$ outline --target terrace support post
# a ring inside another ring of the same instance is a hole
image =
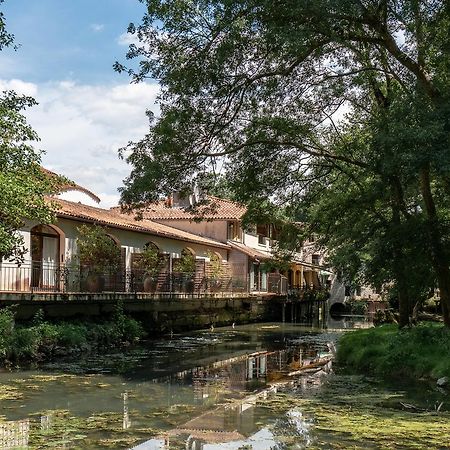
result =
[[[172,296],[173,290],[173,260],[172,253],[169,253],[169,291]]]
[[[282,323],[284,324],[286,320],[286,303],[287,302],[283,301],[282,306]]]

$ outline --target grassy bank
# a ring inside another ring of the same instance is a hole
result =
[[[413,328],[400,330],[397,325],[385,325],[374,328],[350,332],[341,337],[339,343],[337,357],[338,363],[357,372],[367,374],[387,377],[404,376],[417,378],[424,377],[436,379],[445,376],[450,377],[450,331],[439,324],[423,323]]]
[[[54,323],[45,321],[42,313],[37,313],[31,323],[21,324],[16,322],[13,309],[7,308],[0,310],[0,365],[19,362],[23,363],[47,359],[57,356],[61,356],[99,350],[105,348],[119,346],[136,341],[143,337],[144,331],[140,323],[124,314],[119,304],[112,318],[101,322],[62,322]]]

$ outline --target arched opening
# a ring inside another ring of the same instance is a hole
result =
[[[143,247],[141,251],[131,253],[131,269],[133,284],[133,290],[145,292],[154,292],[161,289],[168,290],[169,286],[168,280],[166,278],[169,265],[169,257],[161,252],[159,247],[153,242],[149,240]]]
[[[287,273],[288,283],[289,288],[292,288],[294,284],[294,278],[293,274],[294,274],[292,269],[289,269]]]
[[[37,225],[30,230],[30,253],[32,266],[31,271],[31,287],[44,290],[56,290],[59,286],[59,273],[60,261],[62,260],[64,252],[63,246],[64,242],[64,238],[54,227],[47,225]]]
[[[173,278],[173,283],[174,289],[190,293],[194,291],[197,269],[195,253],[190,247],[184,247],[179,258],[174,258],[172,266]]]
[[[146,243],[143,248],[145,249],[143,250],[148,250],[150,249],[154,251],[159,254],[161,253],[159,248],[154,242],[150,241]]]
[[[296,274],[295,287],[298,288],[301,286],[301,272],[302,271],[298,270],[297,269]]]
[[[349,312],[347,307],[345,304],[337,302],[330,306],[330,316],[333,318],[341,317]]]
[[[222,257],[219,252],[208,251],[207,254],[209,260],[204,266],[204,273],[206,282],[206,286],[211,290],[216,291],[220,289],[225,281],[226,271],[223,265]]]

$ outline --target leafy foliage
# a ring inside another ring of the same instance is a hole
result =
[[[130,25],[129,32],[137,35],[140,45],[132,44],[126,57],[140,59],[138,72],[116,63],[116,71],[127,71],[136,82],[151,76],[161,83],[161,117],[151,123],[148,135],[127,147],[132,170],[122,190],[122,203],[138,204],[175,190],[186,190],[193,182],[210,178],[220,170],[238,199],[247,203],[252,211],[282,211],[285,221],[308,221],[310,231],[319,231],[333,261],[344,277],[361,279],[372,284],[393,286],[398,292],[402,326],[407,325],[414,304],[436,281],[441,292],[444,320],[450,326],[449,210],[450,162],[449,142],[450,86],[448,75],[450,64],[448,28],[450,12],[446,1],[403,2],[389,1],[288,0],[280,3],[264,0],[197,0],[190,2],[147,0],[148,12],[140,26]],[[285,249],[296,248],[302,240],[291,226]]]
[[[196,268],[195,263],[195,257],[188,249],[183,249],[182,252],[181,257],[174,262],[173,269],[174,272],[181,273],[185,274],[189,276],[193,276],[195,272]]]
[[[22,262],[25,250],[23,238],[17,231],[24,226],[26,220],[47,224],[54,220],[54,213],[56,206],[44,197],[57,192],[60,184],[66,181],[57,176],[50,176],[41,170],[41,152],[36,151],[31,144],[38,140],[38,136],[27,123],[23,114],[23,110],[36,104],[35,100],[28,96],[20,96],[12,91],[5,91],[0,94],[0,255],[4,258]],[[4,15],[0,11],[0,49],[13,45],[14,37],[6,31]]]
[[[223,269],[222,264],[221,257],[215,253],[208,250],[207,255],[210,260],[210,270],[211,278],[216,280],[221,278],[223,274]]]
[[[52,356],[56,350],[85,351],[89,349],[94,350],[103,347],[117,346],[124,342],[132,342],[143,337],[144,333],[142,325],[132,318],[124,314],[122,305],[118,303],[112,320],[100,323],[88,322],[69,322],[51,323],[44,320],[42,316],[34,320],[30,326],[15,323],[15,313],[9,308],[3,308],[0,312],[0,360],[5,361],[29,361]]]
[[[121,254],[120,249],[111,237],[107,233],[106,229],[97,225],[90,226],[86,225],[82,225],[77,228],[80,235],[77,239],[78,257],[81,265],[86,266],[95,273],[101,273],[107,271],[116,271],[120,265],[120,260]]]
[[[164,265],[164,259],[159,250],[155,245],[150,244],[145,246],[144,250],[139,254],[139,258],[135,261],[134,268],[142,270],[147,274],[154,277],[158,275]]]

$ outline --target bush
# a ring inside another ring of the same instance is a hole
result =
[[[14,312],[9,308],[5,308],[0,310],[0,357],[4,358],[8,358],[11,349],[13,344],[14,339],[15,327]]]
[[[340,339],[338,348],[337,361],[344,366],[363,373],[387,377],[394,376],[405,376],[437,378],[450,375],[450,330],[439,324],[422,323],[417,327],[399,330],[396,325],[386,325],[366,330],[357,330],[347,333]]]
[[[59,337],[59,345],[66,347],[81,347],[87,343],[88,330],[86,326],[77,324],[78,325],[67,323],[58,325]]]
[[[90,322],[80,323],[63,322],[55,324],[44,321],[43,313],[38,313],[34,318],[31,326],[16,325],[13,311],[9,307],[0,311],[0,358],[4,361],[20,361],[41,359],[46,356],[51,357],[57,347],[77,350],[84,350],[87,344],[94,348],[110,347],[120,345],[126,341],[132,342],[144,337],[143,327],[140,323],[124,314],[122,306],[118,304],[113,320],[100,323],[94,323]]]

